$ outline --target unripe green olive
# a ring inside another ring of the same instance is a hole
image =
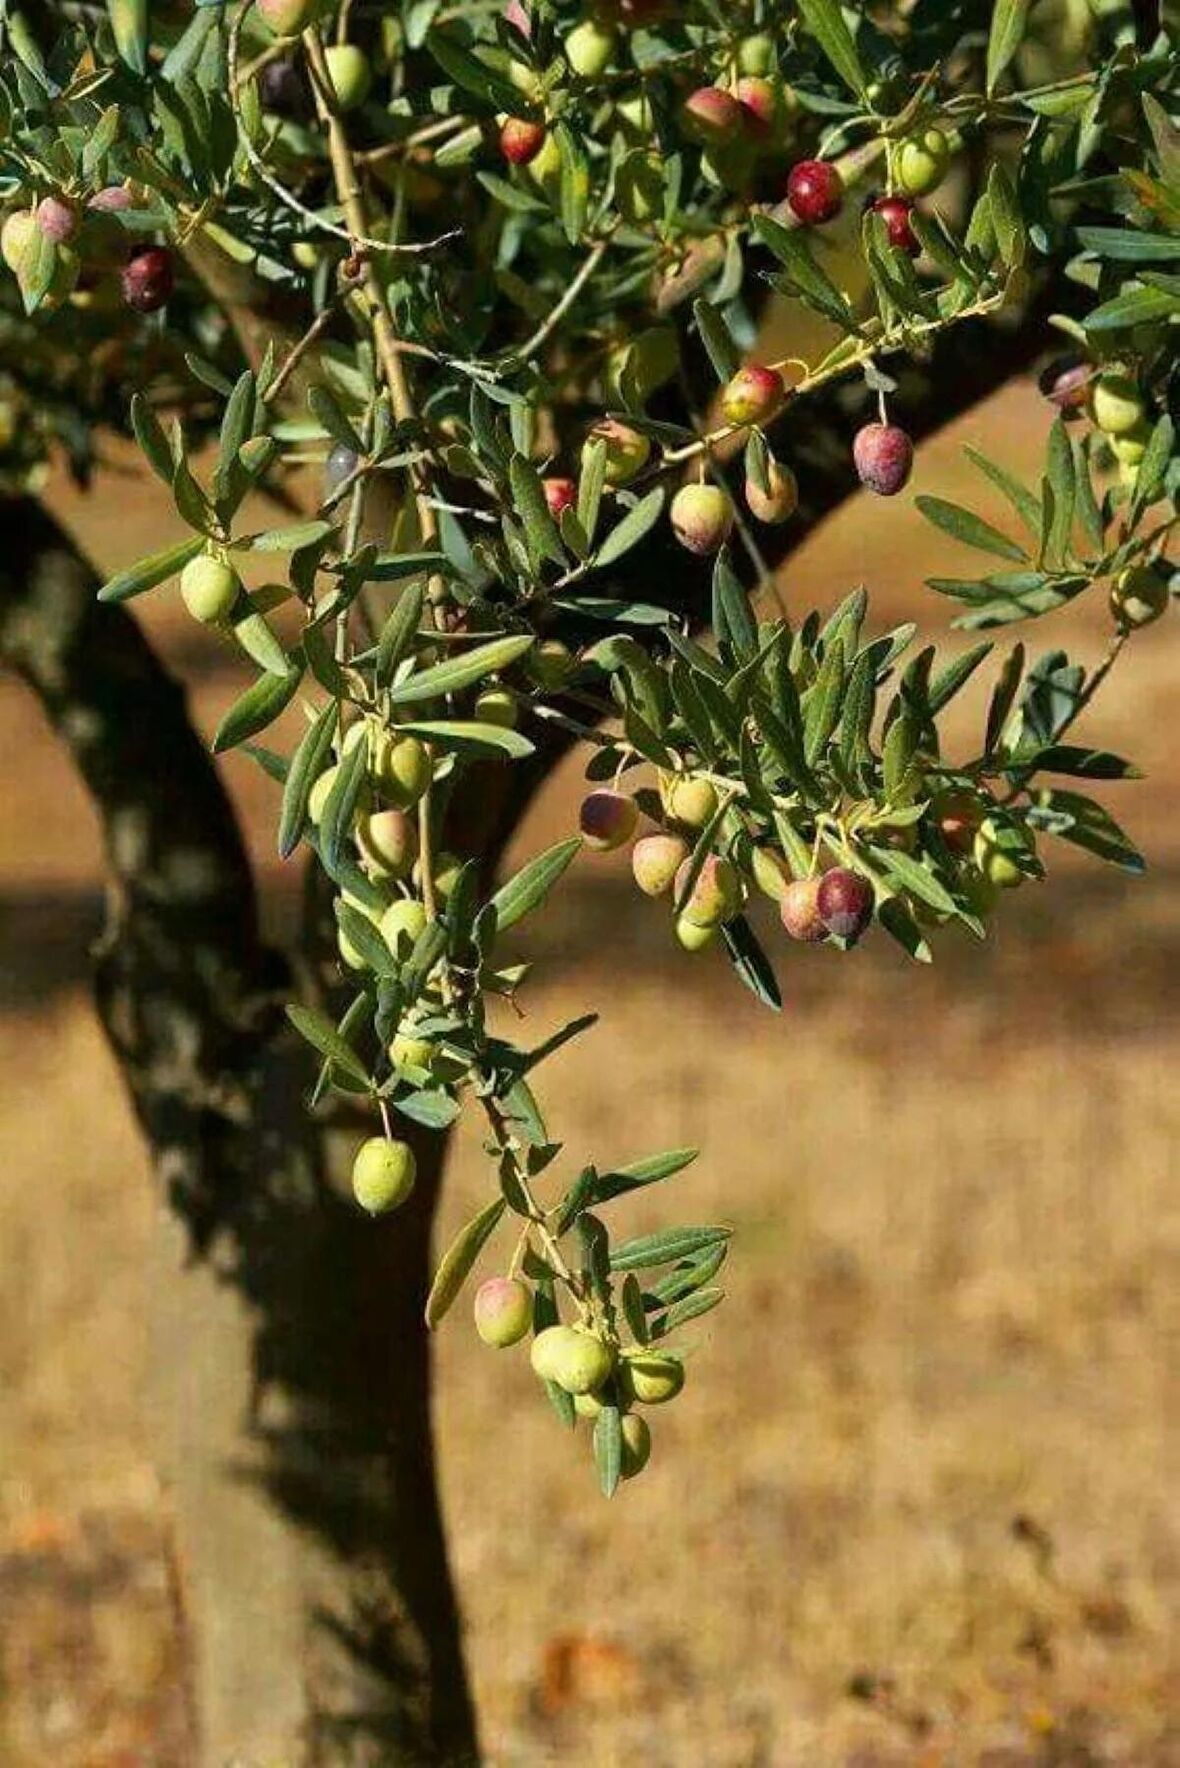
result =
[[[602,1386],[611,1374],[614,1364],[613,1353],[608,1345],[591,1334],[566,1325],[556,1325],[544,1329],[535,1337],[531,1350],[531,1363],[536,1374],[543,1379],[550,1380],[572,1395],[586,1394]]]
[[[505,1348],[517,1343],[527,1335],[532,1325],[533,1313],[532,1295],[526,1284],[515,1278],[496,1277],[485,1281],[477,1291],[474,1301],[474,1316],[477,1333],[484,1343],[497,1348]]]
[[[514,58],[509,62],[507,71],[509,80],[513,87],[531,102],[539,104],[544,100],[544,83],[538,71],[525,61]]]
[[[536,644],[528,654],[526,661],[527,670],[534,683],[544,691],[557,692],[567,684],[575,670],[576,661],[568,646],[558,639],[543,639]]]
[[[950,159],[950,147],[946,135],[938,127],[930,127],[919,134],[904,140],[898,149],[895,160],[896,182],[902,192],[909,197],[919,197],[929,194],[941,184],[946,174]]]
[[[434,1065],[436,1047],[431,1039],[421,1036],[416,1029],[416,1020],[407,1017],[398,1029],[391,1041],[389,1051],[391,1062],[398,1068],[408,1067],[430,1072]]]
[[[776,45],[770,33],[759,33],[742,39],[738,44],[737,63],[739,74],[746,76],[765,76],[773,71],[777,63]]]
[[[442,850],[436,855],[434,884],[437,895],[445,902],[453,891],[463,867],[463,861],[455,854],[447,850]]]
[[[645,895],[655,897],[661,895],[670,888],[677,872],[689,853],[688,843],[678,835],[661,832],[643,836],[636,842],[632,851],[632,871],[636,882]]]
[[[355,1156],[352,1172],[352,1188],[358,1202],[369,1214],[385,1213],[403,1204],[412,1192],[416,1175],[416,1159],[413,1151],[407,1143],[376,1136],[362,1143]]]
[[[357,839],[361,854],[370,871],[382,878],[398,880],[405,877],[411,871],[417,852],[417,834],[413,823],[403,810],[392,808],[361,815],[356,828]]]
[[[474,716],[477,721],[506,729],[515,728],[519,717],[519,702],[511,689],[505,686],[491,686],[483,690],[477,697],[474,708]]]
[[[368,97],[372,83],[372,70],[368,58],[361,49],[351,44],[336,44],[325,48],[324,55],[338,110],[343,114],[361,107]]]
[[[663,774],[660,778],[660,796],[666,813],[674,822],[691,829],[703,829],[716,813],[718,802],[717,792],[711,781],[686,775]]]
[[[344,931],[342,927],[337,928],[337,947],[342,960],[349,968],[359,971],[366,971],[369,967],[369,962]],[[376,926],[380,918],[380,911],[375,911],[352,895],[347,891],[342,891],[342,900],[358,913],[363,915]]]
[[[620,420],[608,417],[600,420],[589,431],[583,449],[582,459],[584,468],[591,448],[595,442],[601,441],[606,444],[605,473],[606,483],[613,486],[625,485],[642,470],[650,458],[651,444],[647,436]]]
[[[1108,442],[1114,457],[1122,464],[1138,467],[1144,457],[1151,435],[1151,426],[1145,423],[1136,430],[1124,435],[1109,436]]]
[[[424,905],[415,898],[404,898],[396,901],[385,910],[379,922],[379,932],[395,956],[406,956],[428,924]]]
[[[683,950],[693,953],[703,949],[714,941],[717,933],[718,922],[706,925],[693,921],[683,914],[677,917],[675,927],[676,937]]]
[[[654,120],[650,101],[645,90],[641,89],[618,98],[615,107],[617,119],[630,131],[646,138],[650,137],[654,124]]]
[[[1167,608],[1169,600],[1169,587],[1163,576],[1150,566],[1139,565],[1122,572],[1112,587],[1110,598],[1111,611],[1119,625],[1125,628],[1138,628],[1149,624],[1161,617]]]
[[[1090,411],[1094,424],[1108,436],[1126,436],[1138,430],[1145,420],[1146,407],[1142,392],[1132,376],[1114,371],[1105,371],[1092,382],[1090,393]]]
[[[368,961],[342,928],[337,929],[337,949],[341,959],[348,968],[358,971],[365,971],[368,967]]]
[[[313,825],[318,825],[322,817],[329,796],[339,776],[339,765],[332,765],[319,775],[311,787],[308,797],[308,814]]]
[[[237,574],[227,563],[209,554],[200,554],[185,566],[180,576],[180,588],[183,601],[190,614],[202,624],[216,624],[227,617],[237,600],[241,587]]]
[[[414,735],[396,738],[379,731],[370,746],[372,776],[382,797],[395,807],[405,810],[417,804],[431,782],[432,768],[429,753],[422,742]]]
[[[679,1358],[645,1350],[628,1352],[620,1366],[620,1378],[624,1394],[635,1402],[651,1405],[666,1403],[677,1397],[683,1388],[685,1379],[684,1365]]]
[[[585,846],[597,851],[611,851],[625,845],[634,833],[638,817],[638,810],[634,799],[628,795],[614,790],[596,789],[588,794],[581,804],[579,815],[579,826]]]
[[[776,902],[781,902],[784,891],[791,880],[791,874],[784,857],[773,848],[754,846],[751,855],[751,870],[755,882],[764,895]]]
[[[599,78],[609,65],[615,49],[615,33],[608,25],[593,17],[588,17],[575,26],[564,39],[563,49],[571,69],[582,78],[592,80]]]
[[[649,1460],[651,1449],[651,1432],[646,1420],[640,1414],[628,1413],[621,1420],[622,1447],[621,1472],[623,1478],[629,1480],[642,1472]]]
[[[561,148],[554,132],[548,130],[539,149],[526,164],[527,175],[540,187],[555,198],[559,188],[562,168]]]
[[[1010,851],[1000,844],[1000,830],[993,818],[985,818],[976,833],[972,849],[975,866],[989,883],[1001,889],[1015,888],[1023,882],[1025,875]]]

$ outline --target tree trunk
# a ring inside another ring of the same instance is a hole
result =
[[[154,1277],[152,1421],[173,1513],[178,1582],[190,1642],[195,1763],[472,1763],[478,1753],[435,1483],[429,1401],[429,1352],[422,1314],[443,1141],[419,1137],[420,1183],[411,1204],[388,1222],[363,1221],[335,1176],[361,1125],[309,1126],[302,1101],[312,1073],[306,1052],[283,1027],[278,1000],[291,992],[282,964],[260,944],[252,880],[231,809],[175,687],[124,610],[97,605],[93,574],[45,510],[23,498],[0,506],[0,657],[25,677],[72,756],[101,814],[111,876],[108,924],[95,975],[98,1006],[163,1181]],[[490,857],[515,811],[505,800],[484,830]]]

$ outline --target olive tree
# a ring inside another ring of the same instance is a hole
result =
[[[1156,6],[1113,0],[921,0],[850,8],[835,0],[460,4],[315,0],[65,0],[6,10],[2,97],[4,517],[0,642],[66,743],[102,815],[112,886],[96,998],[170,1203],[172,1276],[151,1327],[166,1386],[160,1434],[179,1540],[202,1760],[470,1762],[478,1751],[432,1468],[428,1337],[469,1288],[479,1338],[521,1356],[607,1499],[659,1459],[659,1406],[710,1404],[707,1349],[680,1401],[697,1322],[719,1304],[729,1230],[669,1213],[659,1232],[620,1238],[613,1204],[685,1168],[694,1151],[642,1149],[622,1168],[562,1141],[540,1098],[546,1058],[593,1027],[593,1010],[524,1042],[509,1009],[528,988],[527,929],[572,866],[629,845],[635,884],[689,961],[709,947],[772,1010],[782,963],[832,963],[873,937],[928,963],[948,926],[982,939],[1007,892],[1042,879],[1054,840],[1136,872],[1143,861],[1089,785],[1134,773],[1074,729],[1132,634],[1165,613],[1178,466],[1173,421],[1180,167],[1175,61]],[[1110,601],[1110,643],[1094,664],[983,638],[942,658],[910,628],[876,631],[864,589],[841,586],[823,611],[775,610],[775,568],[853,490],[893,499],[915,479],[915,442],[1036,365],[1044,394],[1044,473],[1033,483],[972,449],[981,487],[1011,508],[1003,528],[921,484],[918,508],[963,547],[963,576],[931,583],[973,633],[1032,621],[1090,592]],[[305,935],[297,952],[266,949],[246,854],[220,777],[126,603],[173,593],[237,655],[243,679],[211,747],[244,750],[273,781],[278,853],[307,867]],[[129,431],[176,504],[175,539],[102,582],[36,497],[50,455],[88,477],[103,426]],[[579,828],[504,878],[497,861],[537,784],[572,747],[586,760]],[[448,1127],[465,1111],[484,1126],[487,1198],[455,1240],[432,1257],[431,1226]],[[951,752],[943,715],[970,678],[994,678],[981,730]],[[793,327],[793,354],[761,347],[770,306]],[[762,895],[777,933],[759,938],[747,909]]]

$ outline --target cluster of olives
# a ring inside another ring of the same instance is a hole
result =
[[[670,893],[676,906],[675,934],[684,949],[695,952],[712,943],[721,927],[740,913],[753,886],[777,904],[783,928],[792,939],[811,945],[835,938],[845,947],[857,944],[871,923],[877,901],[873,885],[854,864],[858,830],[849,830],[850,863],[813,869],[797,877],[781,851],[759,840],[732,844],[728,853],[709,853],[693,877],[693,850],[701,832],[715,820],[720,801],[716,784],[703,774],[660,773],[661,826],[634,839],[631,856],[633,879],[644,894],[654,898]],[[994,802],[983,790],[933,788],[924,818],[956,865],[961,892],[977,915],[987,914],[998,891],[1013,888],[1038,871],[1032,834],[1019,820],[998,816]],[[615,788],[595,788],[583,799],[578,819],[585,846],[603,852],[619,849],[635,838],[640,809],[634,797]],[[864,836],[874,844],[914,849],[919,836],[913,819],[888,824],[878,819],[864,827]],[[907,907],[918,921],[939,920],[924,902],[906,895]]]
[[[1078,352],[1050,361],[1039,377],[1040,390],[1068,422],[1086,415],[1102,437],[1116,463],[1120,482],[1132,493],[1156,421],[1150,399],[1134,375],[1119,367],[1100,367]],[[1111,587],[1111,611],[1119,628],[1131,629],[1152,623],[1166,611],[1170,590],[1163,571],[1150,564],[1140,564],[1121,572]]]
[[[678,113],[685,139],[702,148],[707,163],[721,184],[741,184],[758,158],[781,145],[785,125],[793,107],[792,95],[777,77],[775,44],[768,35],[744,38],[736,47],[729,86],[703,85],[685,96]],[[661,8],[633,0],[601,0],[567,31],[560,46],[564,60],[575,81],[593,83],[612,70],[628,29],[650,21]],[[529,167],[544,182],[560,160],[545,121],[506,115],[500,122],[499,151],[510,164]],[[651,111],[646,97],[640,89],[622,94],[615,105],[620,119],[633,130],[651,132]],[[544,105],[544,86],[534,71],[521,61],[509,66],[510,79],[533,104]],[[625,217],[635,222],[651,218],[641,170],[636,186],[618,191]],[[504,16],[527,42],[532,36],[531,18],[519,0],[510,0]]]
[[[713,780],[689,773],[660,773],[659,790],[664,826],[635,840],[631,855],[633,879],[644,894],[654,898],[671,893],[676,908],[675,935],[682,948],[694,953],[713,943],[722,927],[742,912],[749,886],[736,862],[726,854],[709,853],[694,873],[693,842],[716,816],[720,800]],[[783,926],[793,938],[812,944],[833,935],[851,945],[860,939],[872,919],[875,898],[870,882],[849,867],[838,866],[802,879],[793,879],[784,857],[767,847],[754,847],[750,867],[753,882],[779,903]],[[607,852],[624,846],[635,835],[639,813],[635,798],[615,789],[595,789],[582,802],[579,819],[582,838],[590,849]]]
[[[716,554],[732,534],[735,510],[729,496],[721,486],[704,480],[680,486],[671,500],[668,517],[676,538],[689,552],[702,557]],[[722,391],[721,402],[725,423],[735,429],[762,425],[772,420],[784,404],[789,391],[778,368],[752,362],[738,371]],[[861,480],[883,496],[899,491],[908,479],[913,457],[912,445],[906,433],[892,424],[865,425],[854,442],[854,453]],[[605,445],[605,483],[619,488],[636,479],[651,462],[652,448],[648,436],[618,417],[603,417],[588,431],[583,450],[583,467],[590,448],[597,442]],[[762,524],[776,525],[787,521],[798,509],[799,493],[796,477],[790,466],[771,457],[767,463],[764,483],[748,471],[743,494],[751,515]],[[553,475],[542,481],[547,504],[555,520],[576,504],[578,489],[575,479]]]
[[[95,192],[84,201],[69,192],[51,192],[28,206],[11,211],[0,228],[0,257],[22,283],[37,254],[38,241],[48,242],[54,253],[52,279],[39,305],[50,312],[71,299],[90,299],[104,273],[117,271],[122,301],[135,312],[152,313],[165,305],[174,290],[173,254],[164,246],[144,243],[128,248],[128,235],[112,216],[134,206],[134,195],[126,185],[113,185]]]
[[[572,1397],[575,1414],[592,1422],[608,1403],[621,1411],[621,1475],[628,1480],[642,1471],[650,1457],[651,1435],[647,1420],[633,1408],[665,1404],[675,1399],[684,1388],[684,1362],[674,1354],[638,1345],[618,1346],[602,1332],[584,1324],[552,1324],[535,1333],[529,1357],[535,1374]],[[527,1338],[535,1323],[532,1291],[524,1280],[511,1276],[488,1279],[478,1289],[474,1303],[475,1329],[485,1345],[505,1349]]]
[[[1152,431],[1154,418],[1148,397],[1134,375],[1118,367],[1100,367],[1076,351],[1052,360],[1040,374],[1040,389],[1068,422],[1086,414],[1104,439],[1117,463],[1121,482],[1132,490]]]

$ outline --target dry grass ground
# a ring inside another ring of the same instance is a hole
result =
[[[691,1141],[706,1150],[698,1165],[619,1219],[640,1230],[666,1208],[735,1225],[728,1307],[702,1324],[685,1397],[656,1423],[652,1469],[608,1508],[595,1495],[587,1444],[564,1439],[517,1357],[490,1358],[458,1319],[440,1340],[439,1423],[446,1502],[488,1752],[496,1768],[608,1768],[641,1760],[650,1768],[867,1768],[871,1765],[1180,1765],[1180,1527],[1176,1373],[1180,1348],[1180,1131],[1175,700],[1180,631],[1174,619],[1136,644],[1086,731],[1143,759],[1149,781],[1117,788],[1125,820],[1154,860],[1140,885],[1062,853],[1050,886],[1020,893],[983,952],[946,940],[934,970],[912,969],[876,940],[849,961],[805,950],[784,953],[785,1015],[772,1019],[736,988],[718,960],[674,955],[663,913],[628,890],[620,864],[586,860],[528,943],[540,963],[529,1006],[538,1029],[589,1003],[603,1008],[601,1030],[554,1062],[546,1102],[572,1157],[622,1158]],[[143,1266],[153,1204],[145,1164],[85,997],[86,945],[100,923],[99,858],[88,809],[18,689],[1,685],[0,1006],[0,1761],[18,1768],[184,1764],[171,1611],[137,1395],[145,1358]],[[919,579],[955,562],[910,509],[855,506],[814,540],[784,585],[791,603],[828,605],[862,577],[878,596],[879,617],[948,622]],[[89,508],[63,489],[56,499],[105,564],[144,549],[161,513],[150,488],[112,478]],[[196,712],[208,728],[233,687],[226,664],[161,604],[148,612],[152,629],[194,680]],[[1032,453],[1038,427],[1025,389],[926,452],[922,472],[952,484],[964,433]],[[231,760],[277,922],[289,889],[270,860],[269,787]],[[459,1222],[487,1183],[473,1137],[462,1137],[444,1206],[445,1226]],[[557,780],[520,840],[530,850],[570,824],[578,776]],[[1098,607],[1047,624],[1044,638],[1097,654],[1105,621]]]

